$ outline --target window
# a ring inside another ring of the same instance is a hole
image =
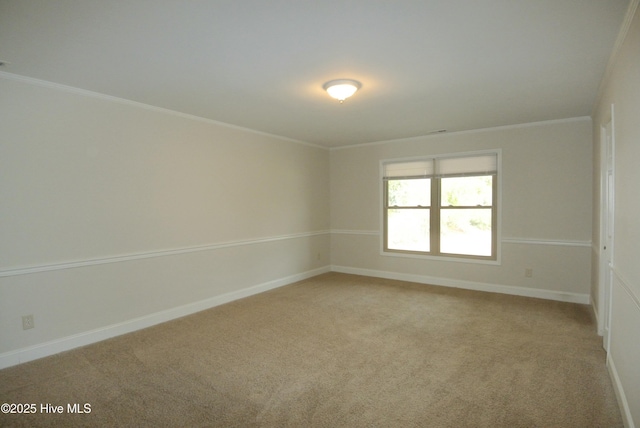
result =
[[[426,158],[403,161],[383,162],[383,224],[384,232],[383,248],[384,252],[492,260],[497,260],[497,235],[498,153],[493,152],[479,154]]]

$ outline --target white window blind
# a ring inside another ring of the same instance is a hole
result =
[[[434,159],[427,159],[423,160],[419,160],[407,162],[389,163],[384,165],[384,178],[419,178],[430,177],[434,175],[435,168],[434,163]]]
[[[472,156],[445,158],[438,159],[436,164],[437,166],[437,176],[441,177],[452,176],[477,175],[489,175],[496,174],[497,168],[497,156],[494,154],[488,154],[486,155]]]
[[[474,175],[493,175],[497,173],[497,155],[492,153],[479,155],[455,157],[422,159],[412,161],[388,163],[384,165],[384,179],[415,178],[442,177]]]

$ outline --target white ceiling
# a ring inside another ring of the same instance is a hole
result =
[[[333,147],[423,135],[441,129],[455,131],[590,115],[601,80],[630,0],[341,0],[0,0],[0,60],[9,62],[2,71],[76,87],[323,146]],[[353,78],[363,83],[362,90],[341,105],[322,90],[323,82],[339,78]]]

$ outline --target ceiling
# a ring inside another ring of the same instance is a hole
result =
[[[207,0],[0,0],[0,60],[7,62],[1,71],[80,88],[318,145],[334,147],[424,135],[442,129],[457,131],[589,115],[630,0],[394,0]],[[326,81],[347,77],[362,82],[362,89],[341,105],[321,89]]]

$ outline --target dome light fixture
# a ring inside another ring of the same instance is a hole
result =
[[[323,89],[327,91],[330,96],[336,99],[341,103],[343,103],[345,99],[353,95],[357,90],[361,88],[361,83],[357,81],[349,79],[338,79],[327,82],[323,85]]]

